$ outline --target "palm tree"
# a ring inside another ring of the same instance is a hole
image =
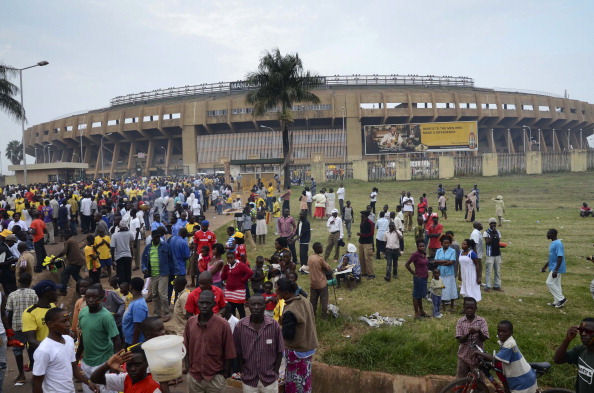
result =
[[[14,165],[19,165],[23,158],[23,152],[22,143],[17,140],[13,140],[8,143],[5,151],[5,155],[8,160]]]
[[[22,120],[25,116],[25,112],[19,101],[12,97],[19,93],[19,88],[8,80],[9,77],[17,75],[18,71],[10,67],[0,63],[0,109],[17,120]]]
[[[290,144],[288,128],[293,121],[292,107],[294,103],[301,103],[310,102],[315,104],[320,102],[319,98],[309,90],[321,85],[321,80],[316,74],[304,70],[301,60],[297,54],[288,54],[282,56],[279,49],[275,48],[271,52],[267,51],[261,59],[257,71],[248,73],[246,77],[246,82],[255,88],[247,94],[246,101],[254,106],[253,115],[260,116],[270,109],[280,107],[278,118],[281,124],[282,140],[284,184],[285,189],[290,186]]]

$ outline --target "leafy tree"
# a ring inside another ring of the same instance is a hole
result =
[[[23,158],[23,147],[21,142],[17,140],[13,140],[8,143],[5,151],[5,155],[8,160],[14,165],[19,165]]]
[[[269,52],[267,51],[261,59],[257,71],[248,73],[245,80],[255,88],[247,94],[246,101],[254,106],[253,116],[260,116],[270,109],[279,107],[278,118],[281,124],[282,138],[282,147],[284,162],[284,188],[290,187],[290,145],[288,127],[293,121],[292,107],[294,103],[319,103],[320,99],[309,91],[321,84],[321,80],[316,74],[304,70],[300,57],[296,54],[281,55],[280,50],[276,48]]]
[[[25,116],[25,112],[19,101],[13,97],[20,91],[17,86],[8,80],[9,78],[18,74],[18,72],[12,68],[3,64],[0,64],[0,109],[17,120],[22,120]]]

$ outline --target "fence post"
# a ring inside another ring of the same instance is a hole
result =
[[[411,166],[411,162],[410,158],[405,157],[399,158],[396,158],[395,162],[396,180],[399,181],[408,181],[412,179]]]
[[[587,171],[587,150],[570,150],[570,168],[571,172],[582,172]]]
[[[482,153],[482,176],[486,177],[491,176],[498,176],[498,155],[495,153]]]
[[[526,152],[526,174],[530,175],[535,174],[542,174],[542,156],[541,152],[536,151],[532,152]]]
[[[354,160],[352,163],[353,175],[353,179],[358,180],[369,181],[368,176],[368,161],[364,160]]]
[[[444,179],[453,178],[455,174],[455,161],[454,157],[450,156],[445,156],[441,155],[438,157],[439,161],[439,179]]]

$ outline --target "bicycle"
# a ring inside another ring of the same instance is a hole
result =
[[[497,381],[492,374],[492,371],[503,375],[503,371],[491,362],[479,356],[479,365],[470,371],[467,377],[457,379],[444,387],[439,393],[490,393],[490,389],[487,386],[481,379],[481,373],[484,374],[495,389],[495,393],[507,393],[502,383]],[[551,366],[550,362],[542,362],[538,363],[529,363],[538,378],[548,372]],[[575,393],[571,390],[557,388],[545,389],[537,388],[536,393]],[[484,353],[485,351],[476,344],[471,344],[473,348]]]

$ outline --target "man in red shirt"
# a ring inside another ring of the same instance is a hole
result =
[[[437,215],[433,215],[432,218],[433,223],[426,228],[427,234],[429,238],[429,252],[428,257],[434,257],[438,248],[441,248],[440,238],[442,234],[443,230],[443,226],[438,222],[439,218]]]
[[[194,315],[198,315],[200,312],[198,305],[198,301],[202,292],[203,291],[208,290],[213,292],[215,303],[213,307],[213,312],[218,313],[220,309],[225,308],[226,302],[223,291],[219,288],[212,285],[212,274],[208,271],[204,271],[199,275],[198,282],[198,287],[191,292],[188,296],[185,307],[186,313],[186,317],[188,318]]]
[[[213,232],[208,229],[210,223],[206,220],[201,221],[201,229],[195,232],[194,239],[194,243],[196,246],[196,250],[201,250],[203,246],[208,246],[211,251],[213,246],[217,241],[216,236]]]
[[[37,262],[36,271],[41,270],[43,266],[43,262],[47,254],[44,246],[45,240],[44,242],[45,235],[47,232],[46,226],[44,222],[40,217],[41,217],[40,211],[35,211],[32,216],[33,220],[30,225],[30,231],[33,237],[34,246]]]

